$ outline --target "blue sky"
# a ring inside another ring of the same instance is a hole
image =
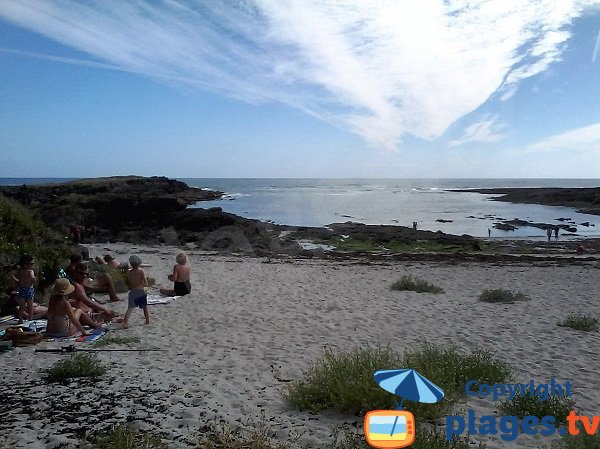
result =
[[[138,1],[0,0],[0,177],[81,177],[126,174],[207,177],[500,177],[600,178],[600,1],[517,0],[375,1],[304,0]]]

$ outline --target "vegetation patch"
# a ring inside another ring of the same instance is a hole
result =
[[[140,337],[130,336],[106,336],[96,342],[92,345],[96,348],[100,348],[105,347],[111,345],[128,345],[134,343],[140,343]]]
[[[332,236],[318,241],[318,243],[334,246],[337,250],[344,251],[382,252],[399,253],[444,253],[451,254],[479,250],[479,242],[475,243],[456,244],[440,243],[433,240],[402,241],[396,240],[383,241],[372,239],[357,239],[350,237],[345,239],[338,236]]]
[[[93,378],[101,376],[106,372],[106,368],[94,354],[84,353],[77,353],[66,359],[57,362],[47,370],[48,378],[51,381],[62,381],[74,378],[89,377]]]
[[[560,439],[556,441],[552,447],[554,449],[600,449],[600,433],[598,432],[592,435],[588,435],[582,425],[580,423],[578,426],[579,431],[579,435],[573,435],[567,434]]]
[[[521,418],[525,416],[534,416],[541,419],[545,416],[551,416],[555,417],[557,425],[566,425],[566,418],[574,408],[575,402],[568,397],[555,395],[547,397],[535,394],[530,396],[528,389],[525,394],[518,394],[513,399],[500,402],[499,407],[502,414],[506,415],[517,416]]]
[[[455,348],[439,346],[423,342],[420,348],[401,356],[388,348],[360,348],[348,353],[342,353],[326,350],[323,357],[304,372],[303,379],[293,383],[287,393],[287,399],[293,406],[304,410],[317,411],[333,409],[346,413],[358,415],[370,410],[395,408],[398,397],[385,391],[376,384],[373,377],[376,370],[412,368],[440,387],[445,393],[445,398],[437,404],[426,404],[405,402],[406,408],[415,414],[417,420],[431,421],[442,417],[451,405],[464,395],[464,386],[469,379],[479,379],[485,383],[507,382],[511,377],[511,370],[509,366],[492,358],[488,353],[479,350],[467,355],[460,354]]]
[[[246,426],[231,427],[228,423],[224,422],[217,423],[212,422],[203,427],[198,434],[197,445],[197,449],[289,449],[297,447],[293,442],[287,441],[278,441],[275,437],[275,433],[272,428],[263,419],[257,423],[251,422]]]
[[[595,332],[599,331],[599,322],[598,318],[593,317],[585,315],[575,315],[571,314],[563,321],[558,323],[558,326],[567,327],[577,330],[588,332]]]
[[[452,441],[448,441],[445,434],[425,429],[417,425],[415,442],[409,447],[412,449],[486,449],[485,444],[481,443],[477,446],[466,437],[454,437]],[[332,449],[370,449],[362,432],[353,431],[347,429],[337,429],[334,433],[334,442],[328,447]]]
[[[526,295],[518,291],[513,291],[501,289],[485,289],[479,297],[480,301],[491,303],[513,303],[517,301],[523,301],[531,299]]]
[[[114,427],[109,431],[99,435],[91,440],[86,447],[92,449],[164,449],[166,446],[159,437],[146,432],[136,430],[130,426],[124,425],[119,425]]]
[[[26,253],[32,255],[35,260],[36,275],[40,283],[36,289],[36,301],[41,301],[44,288],[49,285],[55,280],[60,261],[68,257],[70,250],[64,243],[62,238],[54,232],[47,228],[39,218],[22,205],[0,194],[0,311],[3,315],[11,313],[9,297],[6,293],[12,290],[14,283],[11,272],[22,254]]]
[[[445,292],[443,289],[425,280],[408,275],[404,275],[398,280],[393,283],[390,288],[393,290],[404,291],[413,291],[419,293],[424,293],[424,292],[437,294]]]

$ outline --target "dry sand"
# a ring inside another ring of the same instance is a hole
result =
[[[315,447],[330,440],[331,430],[339,424],[357,422],[357,418],[330,413],[313,414],[292,410],[281,396],[291,380],[300,378],[303,370],[320,357],[325,346],[345,351],[364,345],[389,345],[401,352],[411,348],[420,337],[437,344],[454,344],[463,351],[482,348],[515,367],[516,381],[572,380],[577,408],[586,415],[600,414],[600,335],[558,327],[556,322],[572,312],[600,316],[599,263],[595,262],[580,265],[524,264],[373,262],[279,259],[266,263],[266,259],[210,255],[190,250],[193,292],[169,304],[150,306],[151,324],[145,327],[141,311],[135,310],[128,331],[113,325],[114,335],[139,336],[142,342],[135,347],[157,347],[165,352],[99,353],[110,370],[101,381],[76,380],[66,385],[45,383],[43,371],[65,355],[34,353],[34,348],[21,348],[0,355],[2,384],[1,435],[9,435],[18,448],[52,448],[63,442],[74,448],[75,437],[90,428],[128,421],[143,429],[158,430],[176,441],[170,448],[187,447],[185,441],[204,423],[218,416],[235,423],[248,417],[265,417],[284,439],[290,430],[301,435],[299,442]],[[90,246],[91,257],[110,252],[123,261],[135,253],[151,266],[145,271],[166,287],[178,248],[115,244]],[[389,285],[404,273],[422,277],[445,289],[445,294],[438,295],[391,291]],[[477,298],[485,288],[517,289],[533,298],[529,301],[507,305],[481,303]],[[510,444],[496,437],[480,439],[491,448],[537,448],[553,439],[521,436]],[[496,405],[489,399],[471,399],[458,407],[461,415],[467,407],[475,409],[478,416],[493,413]],[[111,304],[112,308],[125,312],[126,303]],[[42,347],[59,347],[60,343],[43,343]]]

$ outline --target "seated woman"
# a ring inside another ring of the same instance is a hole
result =
[[[50,298],[47,313],[47,328],[46,332],[48,337],[68,337],[73,335],[79,331],[83,335],[90,335],[84,330],[83,325],[87,325],[96,329],[101,328],[101,324],[91,319],[90,316],[79,309],[74,309],[69,302],[68,297],[75,289],[67,279],[57,279],[55,283],[54,289]]]
[[[89,278],[87,278],[82,282],[87,294],[100,293],[108,293],[110,301],[113,302],[121,301],[115,290],[112,277],[107,273],[101,273],[96,278],[91,285]],[[64,269],[67,275],[69,280],[73,281],[76,276],[77,267],[82,264],[82,257],[78,254],[74,254],[70,256],[70,264]]]
[[[173,269],[173,273],[168,276],[169,280],[174,282],[174,289],[160,289],[160,293],[166,296],[183,296],[189,294],[191,291],[190,277],[191,273],[191,268],[187,263],[187,257],[185,253],[179,253],[176,257],[176,264]]]

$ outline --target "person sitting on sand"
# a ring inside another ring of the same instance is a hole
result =
[[[117,295],[112,278],[109,273],[102,273],[96,277],[93,284],[90,283],[89,278],[86,278],[83,284],[87,294],[96,293],[108,293],[110,301],[113,302],[121,301],[121,298]],[[64,269],[68,277],[72,282],[78,265],[82,264],[82,257],[78,254],[72,254],[70,257],[70,264]]]
[[[107,265],[111,266],[117,270],[120,266],[119,262],[113,257],[109,254],[107,254],[102,257],[99,256],[95,257],[95,261],[100,265]]]
[[[160,289],[160,294],[167,296],[183,296],[189,294],[191,291],[190,277],[191,273],[191,268],[187,262],[187,257],[185,253],[179,253],[176,257],[176,263],[173,269],[173,273],[168,276],[169,280],[174,282],[174,287],[172,290],[168,289]]]
[[[94,260],[100,265],[109,265],[116,269],[123,270],[128,270],[132,268],[129,262],[125,262],[119,263],[119,261],[109,254],[107,254],[102,257],[98,256]],[[149,267],[152,265],[145,264],[141,264],[140,267]]]
[[[59,338],[72,336],[79,331],[83,335],[90,335],[83,327],[84,324],[96,329],[101,328],[101,323],[95,321],[87,314],[80,309],[73,308],[69,302],[68,297],[75,289],[68,279],[64,278],[56,280],[52,294],[49,300],[47,316],[47,327],[46,332],[48,337],[55,337]]]
[[[123,328],[128,328],[128,324],[129,318],[136,307],[142,308],[145,319],[145,324],[150,324],[147,302],[147,296],[144,288],[148,283],[144,270],[141,267],[142,261],[138,256],[132,255],[129,259],[129,263],[132,268],[127,273],[127,281],[130,288],[128,299],[128,307],[123,324]]]
[[[88,273],[87,268],[84,264],[76,264],[73,281],[74,290],[70,295],[70,302],[73,307],[80,309],[91,316],[96,316],[103,321],[110,321],[118,314],[113,311],[106,308],[87,296],[84,283],[88,278]]]

